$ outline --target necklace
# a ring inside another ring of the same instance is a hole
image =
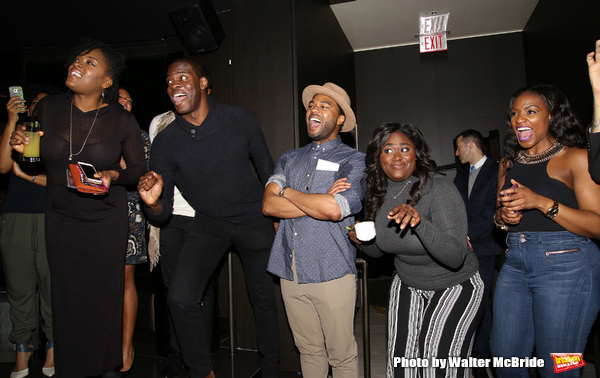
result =
[[[308,177],[307,183],[305,188],[308,192],[312,178],[313,178],[316,171],[316,165],[315,168],[309,176],[308,174],[310,163],[310,151],[307,155],[307,163],[305,172]],[[323,156],[323,158],[319,158],[319,160],[323,159],[324,160],[330,156],[335,150],[335,149],[341,145],[341,143],[335,147],[328,152],[327,155]]]
[[[100,107],[98,107],[94,118],[90,128],[86,137],[80,149],[77,153],[73,153],[72,150],[72,132],[73,126],[72,128],[73,108],[73,99],[71,103],[70,114],[70,128],[69,151],[69,161],[73,161],[73,156],[76,156],[80,154],[84,148],[95,124]]]
[[[411,182],[410,179],[409,179],[399,192],[395,195],[397,196],[393,196],[393,199],[396,200],[397,198]]]
[[[559,141],[553,143],[553,145],[544,151],[537,154],[533,155],[526,154],[524,150],[520,150],[517,155],[516,160],[519,163],[528,165],[535,164],[547,161],[556,156],[563,151],[564,147]]]

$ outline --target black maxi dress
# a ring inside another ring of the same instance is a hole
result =
[[[72,94],[45,97],[35,109],[44,133],[41,143],[41,153],[47,176],[46,203],[46,237],[48,257],[51,274],[56,376],[63,378],[79,378],[100,375],[107,371],[118,370],[122,362],[122,336],[124,257],[127,245],[128,227],[127,203],[125,185],[134,185],[146,170],[140,130],[134,117],[117,103],[84,113],[72,104]],[[113,182],[107,195],[83,194],[67,187],[67,172],[72,137],[71,151],[76,155],[71,162],[81,161],[93,164],[97,170],[116,170],[120,172],[119,178]],[[127,170],[120,169],[119,162],[122,155],[127,163]]]

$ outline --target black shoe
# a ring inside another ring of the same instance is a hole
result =
[[[164,367],[161,373],[161,378],[173,378],[178,376],[183,367],[182,361],[174,359],[175,360],[170,360],[168,364]]]

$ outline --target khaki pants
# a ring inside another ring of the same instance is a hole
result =
[[[300,352],[301,367],[303,376],[309,378],[327,378],[330,364],[334,378],[358,377],[358,367],[357,346],[354,334],[354,315],[356,296],[356,278],[354,274],[349,274],[340,278],[321,283],[298,284],[295,263],[295,259],[292,266],[294,274],[294,281],[280,280],[282,293],[288,320],[293,333],[295,344]]]

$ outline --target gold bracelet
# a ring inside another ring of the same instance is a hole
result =
[[[545,214],[544,215],[549,218],[552,219],[558,215],[559,209],[559,204],[558,202],[554,200],[553,202],[553,206],[547,210]]]

